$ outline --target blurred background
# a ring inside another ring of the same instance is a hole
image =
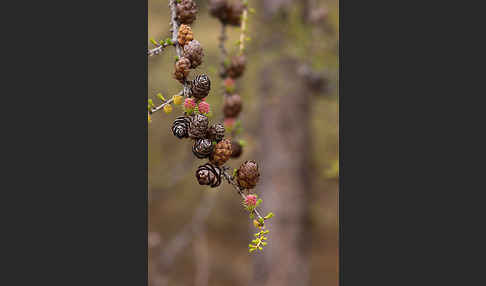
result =
[[[261,209],[265,214],[271,211],[276,215],[268,221],[269,243],[262,252],[248,254],[248,245],[256,231],[234,190],[224,181],[219,188],[211,189],[198,184],[195,175],[196,168],[207,161],[193,157],[191,140],[180,140],[172,135],[170,128],[175,118],[183,113],[180,106],[176,106],[171,114],[155,113],[148,128],[149,156],[148,160],[149,224],[149,286],[170,285],[269,285],[338,285],[338,156],[339,148],[338,111],[338,74],[339,64],[338,27],[339,19],[338,0],[249,0],[249,6],[257,12],[249,16],[248,28],[251,39],[247,44],[247,62],[245,74],[236,81],[236,87],[243,100],[243,110],[240,115],[243,131],[237,138],[247,142],[241,157],[225,164],[237,169],[245,160],[255,160],[259,164],[261,176],[255,191],[264,200]],[[190,78],[197,74],[207,73],[211,80],[211,92],[207,99],[213,113],[212,122],[222,121],[223,96],[218,71],[221,59],[218,47],[221,23],[208,14],[208,1],[197,0],[199,11],[196,21],[191,25],[195,37],[204,48],[203,64],[191,72]],[[173,77],[175,50],[169,47],[160,55],[148,58],[148,97],[158,104],[156,94],[161,92],[166,98],[180,91],[181,86]],[[170,36],[168,0],[148,0],[148,37],[160,40]],[[231,54],[236,53],[236,43],[240,32],[239,28],[229,27],[226,47]]]

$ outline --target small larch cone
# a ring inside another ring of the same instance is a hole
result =
[[[184,57],[181,57],[175,64],[175,69],[174,76],[179,82],[184,83],[184,82],[190,71],[191,63],[189,59]]]
[[[234,94],[230,95],[226,95],[224,98],[223,112],[225,117],[228,118],[236,118],[241,111],[242,109],[242,102],[241,97],[237,94]]]
[[[212,144],[211,140],[207,139],[196,139],[194,143],[193,148],[192,150],[194,155],[198,158],[201,159],[209,157],[212,152],[214,148],[213,144]]]
[[[196,177],[200,185],[208,185],[212,187],[216,187],[220,185],[221,181],[221,171],[219,167],[209,163],[204,164],[206,165],[199,166],[197,170],[196,171]]]
[[[233,158],[237,158],[241,156],[243,149],[243,147],[238,141],[232,140],[232,152],[231,157]]]
[[[209,11],[212,16],[218,18],[221,22],[225,23],[228,17],[228,11],[229,5],[227,0],[210,0],[209,3]]]
[[[214,164],[218,166],[220,166],[227,162],[230,158],[232,153],[232,150],[231,139],[228,138],[221,141],[215,145],[213,151],[210,156],[210,161]]]
[[[193,116],[192,115],[190,122],[188,132],[189,137],[194,138],[192,139],[204,138],[206,137],[208,128],[209,120],[205,115],[197,114]]]
[[[174,135],[180,139],[189,137],[188,136],[188,132],[190,123],[190,118],[186,116],[178,116],[173,123],[172,127],[172,131]]]
[[[210,0],[209,5],[209,11],[211,15],[217,18],[224,24],[238,26],[241,24],[241,18],[244,7],[243,3],[239,0],[234,1],[230,4],[228,0]]]
[[[241,22],[242,14],[245,8],[243,4],[240,0],[236,0],[238,1],[235,1],[230,4],[229,5],[227,9],[227,15],[226,24],[236,26],[240,26]]]
[[[258,182],[260,176],[257,163],[254,161],[245,161],[240,167],[237,171],[236,176],[237,182],[241,189],[250,189],[255,187]]]
[[[225,133],[225,129],[224,125],[220,123],[216,123],[216,124],[211,125],[208,131],[209,138],[217,142],[221,141],[224,137]]]
[[[187,58],[191,61],[191,68],[195,68],[201,64],[202,63],[202,59],[204,55],[202,47],[200,43],[196,40],[192,40],[184,46],[183,51],[183,56]]]
[[[194,97],[198,99],[202,99],[206,97],[209,93],[211,87],[211,83],[209,78],[206,74],[203,74],[196,76],[192,82],[191,83],[191,95]]]
[[[231,63],[227,70],[227,75],[232,78],[235,79],[239,77],[243,74],[245,70],[246,60],[244,55],[239,55],[241,56],[235,56],[231,59]]]
[[[176,8],[177,16],[177,21],[182,24],[191,24],[196,19],[196,15],[198,11],[196,3],[192,0],[182,0],[177,4]]]
[[[186,45],[188,43],[194,39],[192,30],[190,26],[183,24],[182,24],[179,29],[178,34],[178,43],[182,46]]]

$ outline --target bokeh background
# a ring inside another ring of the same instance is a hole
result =
[[[337,0],[250,0],[248,5],[257,11],[249,17],[248,28],[251,41],[247,43],[247,64],[244,76],[236,81],[237,90],[245,103],[240,117],[244,130],[237,138],[247,141],[242,157],[230,160],[227,165],[236,168],[246,160],[256,160],[260,166],[261,178],[256,190],[263,200],[262,209],[265,214],[271,211],[276,215],[266,224],[269,231],[269,245],[260,253],[248,254],[248,245],[255,230],[241,204],[240,198],[228,184],[223,182],[219,188],[211,189],[198,184],[194,175],[197,167],[206,161],[194,158],[191,151],[191,140],[179,140],[171,134],[170,127],[175,117],[183,112],[178,105],[169,115],[162,112],[154,114],[148,128],[149,157],[148,161],[149,223],[149,286],[170,285],[272,285],[338,285],[338,152],[339,144],[338,115],[338,89],[339,43],[338,39],[339,13]],[[209,15],[207,1],[198,0],[198,19],[191,25],[196,39],[203,45],[205,55],[203,64],[191,72],[190,78],[199,73],[209,74],[213,89],[207,99],[213,112],[212,122],[222,120],[222,84],[218,74],[220,59],[218,43],[221,27],[219,21]],[[180,91],[181,86],[172,76],[175,51],[170,47],[161,55],[148,58],[148,97],[159,103],[155,95],[160,92],[168,97]],[[170,36],[168,0],[148,0],[148,37],[160,40]],[[229,28],[226,46],[230,53],[235,53],[240,30],[236,28]]]

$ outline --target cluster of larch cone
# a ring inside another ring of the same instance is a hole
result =
[[[223,80],[225,86],[223,112],[224,116],[224,124],[218,122],[211,124],[208,117],[211,113],[210,106],[205,100],[211,89],[211,81],[207,74],[196,75],[192,80],[188,80],[191,70],[196,68],[202,64],[204,52],[200,42],[196,40],[190,25],[196,20],[198,9],[194,0],[169,0],[172,16],[173,33],[177,33],[177,39],[167,39],[162,43],[156,43],[158,51],[148,55],[155,55],[160,53],[161,49],[169,45],[175,46],[178,56],[175,60],[174,78],[185,87],[178,95],[174,95],[171,101],[167,101],[159,94],[164,103],[158,107],[151,109],[153,105],[149,99],[149,114],[162,108],[168,114],[172,109],[170,103],[183,104],[184,114],[176,118],[171,127],[172,132],[179,140],[188,138],[193,140],[192,152],[196,158],[209,160],[204,164],[198,167],[195,173],[195,177],[200,185],[206,185],[214,188],[220,186],[222,180],[226,179],[238,192],[243,198],[242,204],[249,214],[254,224],[260,231],[255,234],[255,238],[249,246],[249,252],[260,250],[267,244],[265,235],[270,231],[265,230],[264,221],[272,217],[274,213],[269,213],[264,217],[256,210],[262,201],[252,190],[256,187],[260,176],[258,164],[253,160],[243,162],[238,169],[234,169],[231,175],[227,171],[232,169],[224,164],[231,158],[237,158],[242,154],[243,148],[240,142],[231,138],[234,134],[234,123],[242,109],[242,101],[240,96],[234,92],[234,79],[241,77],[245,70],[246,61],[240,45],[240,54],[227,60],[220,72],[220,76]],[[248,5],[246,0],[209,0],[209,11],[211,15],[219,19],[223,25],[234,26],[244,26]]]
[[[242,146],[237,142],[225,137],[226,130],[224,125],[220,123],[210,124],[206,114],[210,110],[208,105],[201,105],[209,94],[211,87],[211,83],[208,75],[202,74],[196,76],[190,83],[189,96],[184,103],[184,115],[176,118],[172,126],[172,132],[178,139],[189,138],[194,140],[192,152],[199,159],[209,158],[209,162],[198,167],[195,175],[199,184],[218,188],[222,179],[222,167],[231,157],[235,158],[240,156],[242,152]],[[177,42],[182,49],[182,56],[176,60],[174,76],[180,83],[186,83],[191,69],[197,68],[202,62],[204,54],[202,46],[195,38],[190,26],[196,18],[197,6],[193,0],[182,0],[177,3],[177,19],[179,26]],[[243,7],[240,2],[216,1],[210,1],[210,14],[217,15],[219,19],[230,25],[236,26],[240,24]],[[248,190],[255,187],[259,178],[258,164],[254,161],[245,161],[236,172],[236,181],[241,190]],[[241,110],[241,98],[236,94],[226,94],[223,110],[226,118],[235,118]],[[225,73],[234,77],[241,76],[244,70],[244,58],[235,58]],[[201,107],[207,106],[206,111]]]

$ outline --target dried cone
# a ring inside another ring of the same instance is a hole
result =
[[[206,163],[205,165],[199,166],[196,172],[196,177],[200,185],[209,185],[212,187],[216,187],[220,185],[221,181],[221,171],[219,167],[209,163]]]
[[[225,117],[228,118],[234,118],[238,116],[242,109],[242,102],[241,97],[237,94],[233,94],[231,95],[227,95],[224,97],[224,101],[223,112]]]
[[[241,18],[244,7],[243,3],[239,0],[231,3],[227,0],[211,0],[209,3],[209,11],[211,15],[217,18],[224,24],[238,26],[241,24]]]
[[[241,22],[242,14],[245,8],[245,7],[242,2],[238,0],[231,3],[227,9],[227,15],[226,24],[236,26],[240,26]]]
[[[211,140],[207,139],[196,139],[194,143],[193,148],[192,150],[194,155],[198,158],[201,159],[209,157],[212,152],[214,148],[213,144],[212,144]]]
[[[238,141],[232,140],[232,152],[231,157],[233,158],[237,158],[241,156],[243,149],[243,147]]]
[[[172,131],[174,135],[180,139],[188,137],[188,133],[190,122],[191,121],[189,117],[185,116],[178,116],[173,123],[172,127]]]
[[[194,39],[192,30],[190,26],[183,24],[182,24],[179,29],[178,34],[178,43],[182,46],[186,45],[188,43]]]
[[[183,56],[187,58],[191,61],[191,68],[195,68],[201,64],[204,53],[203,55],[203,50],[201,44],[196,40],[192,40],[184,46],[183,52]]]
[[[174,76],[179,82],[184,83],[184,82],[190,71],[191,63],[189,59],[184,57],[181,57],[175,64],[175,69]]]
[[[191,83],[191,95],[194,97],[198,99],[202,99],[206,97],[209,93],[211,85],[211,84],[210,80],[208,76],[204,74],[203,74],[196,76],[192,82]]]
[[[231,63],[227,70],[227,75],[232,78],[235,79],[239,77],[243,74],[245,70],[246,60],[244,55],[239,55],[241,56],[234,56],[231,61]]]
[[[226,22],[228,17],[229,5],[227,0],[210,0],[209,3],[209,11],[211,15],[217,18],[222,22],[224,23]]]
[[[176,7],[177,13],[177,21],[182,24],[191,24],[196,18],[197,10],[198,12],[196,3],[192,0],[183,0],[178,3]]]
[[[197,139],[204,138],[206,137],[209,121],[208,119],[205,115],[197,114],[192,117],[191,118],[189,126],[188,134],[190,138]]]
[[[225,133],[225,129],[224,125],[220,123],[216,123],[216,124],[211,125],[208,131],[209,138],[217,142],[221,141],[224,137]]]
[[[260,173],[259,175],[258,167],[257,163],[254,161],[245,161],[240,167],[237,171],[236,176],[238,184],[239,185],[241,189],[250,189],[255,187],[259,179]]]
[[[216,144],[213,151],[210,156],[210,161],[214,164],[220,166],[227,162],[230,158],[232,151],[231,139],[228,138],[223,140]]]

